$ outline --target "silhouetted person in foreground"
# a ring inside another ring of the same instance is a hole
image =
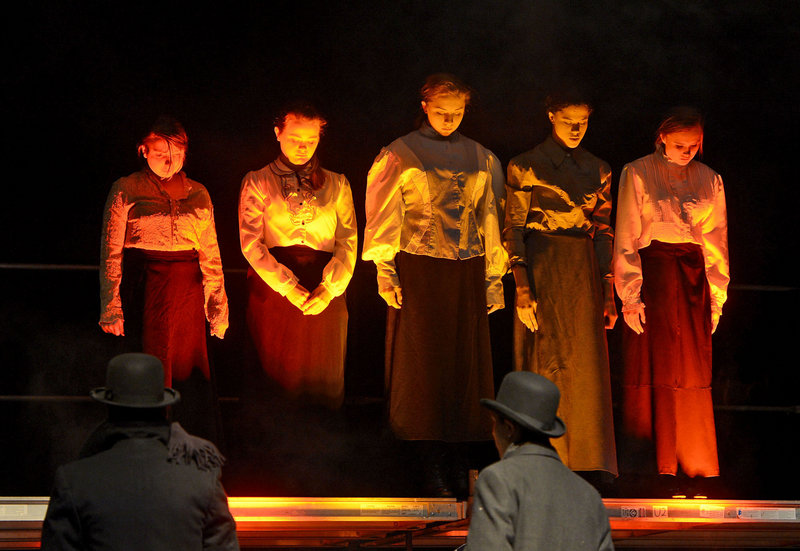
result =
[[[500,387],[496,400],[482,399],[480,403],[491,410],[493,435],[501,460],[484,469],[477,480],[466,549],[470,551],[541,550],[556,551],[613,550],[610,527],[606,510],[599,494],[592,486],[565,466],[548,439],[562,436],[567,429],[556,413],[561,395],[556,385],[542,376],[531,372],[512,372],[505,377]]]
[[[108,365],[106,386],[91,391],[92,398],[109,406],[108,419],[96,429],[84,445],[80,459],[58,468],[42,532],[42,550],[181,550],[202,549],[239,550],[236,529],[220,479],[220,469],[224,459],[212,443],[188,434],[177,423],[169,424],[166,407],[179,401],[178,391],[163,386],[164,376],[161,361],[148,354],[130,353],[114,357]]]

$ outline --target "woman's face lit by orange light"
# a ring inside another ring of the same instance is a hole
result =
[[[466,99],[464,95],[447,94],[435,96],[429,101],[421,101],[422,108],[427,117],[429,123],[436,132],[443,136],[448,136],[457,130],[464,116],[466,105]]]
[[[670,161],[681,166],[686,166],[695,156],[701,146],[703,135],[703,131],[701,127],[697,126],[679,131],[660,135],[660,139],[664,145],[664,153]]]
[[[149,167],[156,175],[163,179],[168,179],[181,170],[185,160],[185,149],[171,145],[165,138],[155,138],[146,142],[144,156]]]
[[[289,161],[296,165],[302,165],[306,163],[312,158],[319,143],[321,129],[319,120],[299,118],[290,114],[287,118],[283,130],[276,126],[274,130],[282,152]]]
[[[555,112],[547,113],[552,126],[552,134],[555,141],[564,146],[571,149],[577,148],[581,142],[588,128],[588,122],[590,114],[590,108],[586,105],[569,105]]]

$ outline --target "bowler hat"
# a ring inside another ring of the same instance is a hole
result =
[[[163,387],[164,378],[162,362],[154,356],[141,353],[127,353],[116,356],[109,361],[107,369],[106,386],[93,389],[89,394],[93,399],[109,405],[132,408],[158,408],[173,404],[180,399],[180,395],[175,389]]]
[[[560,437],[565,433],[566,427],[564,423],[556,414],[560,398],[560,391],[556,385],[544,377],[532,372],[520,371],[510,373],[505,376],[501,384],[495,400],[481,399],[480,403],[527,429],[540,433],[549,437]]]

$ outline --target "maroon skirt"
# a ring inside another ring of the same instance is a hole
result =
[[[305,315],[286,298],[273,290],[250,268],[247,275],[248,291],[247,322],[263,371],[291,397],[335,408],[341,406],[344,395],[344,365],[346,346],[348,314],[345,295],[334,297],[325,310],[316,315]],[[277,261],[290,269],[305,289],[311,292],[322,282],[323,271],[333,254],[297,245],[288,247],[271,247],[270,252]]]
[[[641,250],[643,281],[641,294],[646,316],[645,331],[639,336],[625,325],[623,336],[623,356],[622,403],[623,431],[628,442],[646,444],[654,439],[658,472],[662,474],[677,474],[679,465],[687,476],[717,476],[719,471],[711,388],[712,373],[710,293],[705,273],[703,253],[698,244],[669,244],[653,241],[650,246]]]
[[[400,252],[394,257],[404,300],[401,309],[388,308],[386,339],[386,385],[390,425],[398,437],[406,440],[477,441],[491,438],[489,417],[478,401],[482,398],[492,398],[494,394],[485,280],[485,258],[481,256],[465,260],[450,260]]]
[[[165,385],[172,386],[173,381],[183,381],[189,378],[194,370],[198,370],[206,380],[211,379],[207,351],[203,285],[197,251],[152,251],[127,247],[124,252],[121,294],[123,302],[123,311],[126,318],[126,334],[131,338],[133,346],[142,345],[138,350],[158,357],[164,365]]]

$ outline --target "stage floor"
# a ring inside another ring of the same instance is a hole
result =
[[[229,497],[229,506],[235,518],[241,547],[254,549],[305,548],[404,548],[408,549],[453,548],[464,543],[467,534],[469,503],[452,499],[402,498],[297,498]],[[743,501],[683,499],[605,499],[616,547],[632,549],[673,549],[680,548],[755,549],[800,547],[800,501]],[[41,526],[47,506],[47,497],[0,497],[0,549],[38,549]]]

